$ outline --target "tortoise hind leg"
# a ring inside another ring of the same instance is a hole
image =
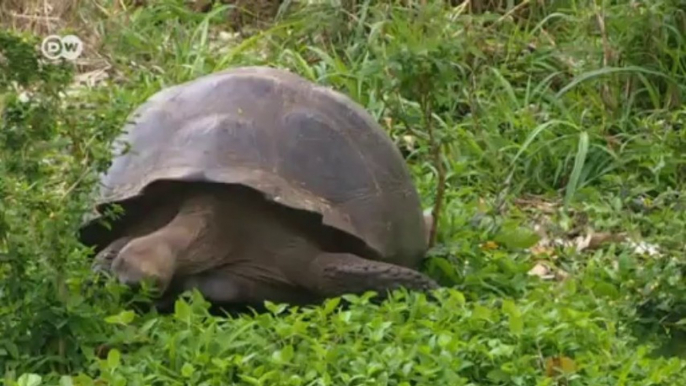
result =
[[[439,288],[438,284],[427,276],[415,270],[401,266],[383,262],[366,259],[347,253],[321,253],[312,261],[308,272],[312,281],[307,287],[324,297],[338,296],[348,293],[360,294],[369,291],[374,291],[381,295],[387,292],[403,287],[409,290],[425,291]]]
[[[319,253],[306,270],[298,272],[288,269],[291,280],[281,280],[262,270],[255,270],[256,266],[249,263],[228,264],[214,269],[176,278],[170,286],[170,291],[155,304],[159,310],[171,310],[176,299],[183,292],[196,289],[212,304],[221,308],[249,307],[261,309],[265,301],[295,305],[306,305],[318,303],[324,299],[349,293],[360,294],[371,289],[383,296],[384,292],[402,287],[412,290],[424,291],[439,288],[433,280],[419,272],[405,267],[366,259],[345,253]]]

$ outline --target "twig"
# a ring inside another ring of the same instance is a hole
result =
[[[605,23],[605,18],[602,11],[596,6],[596,17],[601,35],[603,48],[603,67],[608,67],[612,58],[612,50],[610,45]],[[616,107],[615,99],[612,97],[610,88],[607,83],[603,83],[601,87],[601,96],[606,107],[610,108],[613,111]]]
[[[433,114],[430,94],[426,92],[422,92],[421,97],[425,122],[431,148],[431,152],[437,173],[438,180],[437,189],[434,205],[432,212],[432,223],[429,235],[429,247],[434,246],[437,233],[437,226],[442,208],[443,201],[443,197],[445,193],[446,178],[441,155],[441,145],[435,137],[433,122]],[[428,82],[424,82],[426,85]]]
[[[49,16],[41,15],[33,15],[21,14],[11,11],[10,12],[10,16],[13,18],[19,19],[36,20],[49,20],[58,21],[61,19],[58,17]]]
[[[530,3],[530,0],[525,0],[511,9],[489,26],[490,27],[499,23],[513,15],[515,13],[519,11]]]

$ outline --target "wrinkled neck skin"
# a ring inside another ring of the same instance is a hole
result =
[[[222,223],[222,217],[226,217],[226,213],[221,210],[221,199],[215,192],[202,190],[190,196],[183,202],[177,215],[169,224],[158,231],[159,242],[167,244],[173,256],[173,272],[182,272],[186,275],[198,273],[214,267],[219,264],[229,250],[231,245],[229,238]]]

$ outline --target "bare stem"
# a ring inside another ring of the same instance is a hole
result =
[[[421,92],[421,101],[426,128],[429,138],[429,142],[431,149],[431,153],[438,177],[437,190],[434,205],[432,212],[433,221],[429,235],[429,247],[432,247],[435,243],[439,218],[442,209],[443,199],[445,192],[446,178],[441,155],[441,146],[440,141],[436,138],[434,129],[432,112],[433,112],[430,94],[426,92]],[[427,85],[427,82],[422,83]]]

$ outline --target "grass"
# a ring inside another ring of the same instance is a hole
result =
[[[1,2],[0,23],[37,45],[46,34],[73,31],[87,43],[82,60],[62,67],[9,66],[2,81],[0,144],[0,292],[0,363],[7,384],[136,384],[445,385],[683,385],[685,371],[686,299],[684,255],[686,152],[684,95],[686,91],[686,10],[679,0],[617,2],[580,0],[501,2],[464,2],[455,6],[436,1],[283,2],[277,15],[240,27],[231,6],[218,4],[208,12],[197,12],[181,0],[150,1],[144,8],[103,0],[81,4],[58,1],[50,13],[38,2]],[[197,293],[177,303],[173,316],[131,312],[131,294],[115,284],[91,285],[86,254],[73,235],[89,205],[96,172],[108,166],[109,147],[130,112],[158,90],[229,66],[264,64],[290,69],[311,80],[341,90],[363,105],[389,132],[403,152],[428,210],[439,210],[436,240],[423,269],[446,286],[434,303],[417,294],[399,294],[379,306],[351,296],[352,306],[339,310],[336,299],[319,307],[295,310],[272,304],[270,313],[228,318],[210,316]],[[12,64],[36,51],[7,35],[0,51]],[[22,102],[18,95],[27,90],[44,97]]]

